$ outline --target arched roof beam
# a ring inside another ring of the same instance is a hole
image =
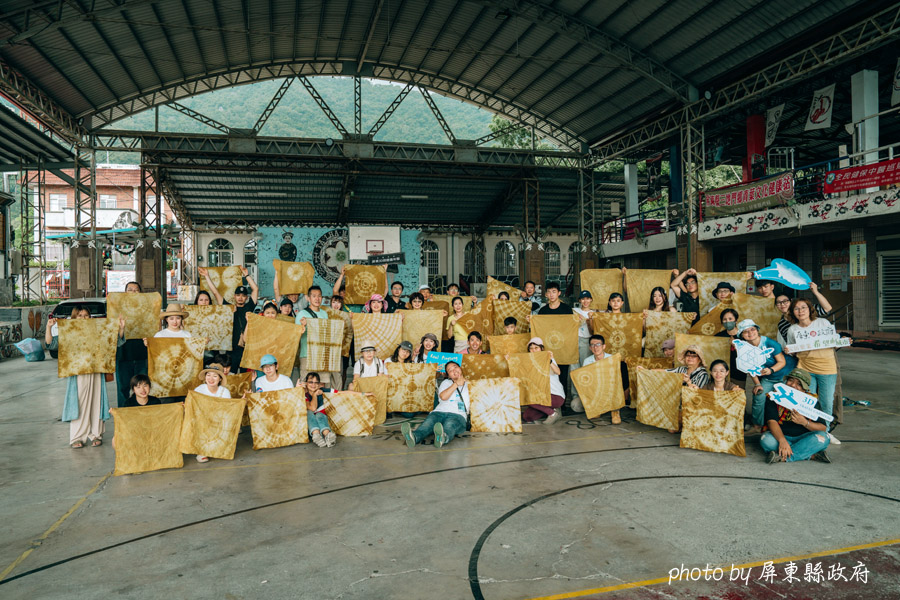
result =
[[[509,12],[509,14],[551,29],[564,36],[575,40],[579,43],[599,50],[606,56],[613,58],[623,66],[654,82],[680,101],[688,101],[691,83],[658,61],[585,21],[556,7],[532,0],[475,0]]]
[[[323,75],[328,76],[342,76],[343,63],[330,61],[318,63],[302,63],[249,67],[234,71],[208,75],[179,83],[129,96],[121,101],[107,104],[96,111],[77,115],[84,118],[92,131],[155,106],[211,91],[260,81],[290,77]],[[402,67],[374,65],[373,78],[406,83],[413,81],[418,85],[446,96],[455,98],[480,107],[528,127],[534,127],[537,134],[576,152],[584,152],[583,140],[571,132],[520,105],[511,102],[488,91],[474,88],[441,76],[419,72]]]
[[[0,23],[11,24],[19,18],[29,25],[12,36],[0,41],[0,47],[25,41],[36,35],[57,30],[62,26],[69,25],[75,20],[87,21],[99,16],[120,13],[125,10],[140,5],[155,3],[159,0],[114,0],[110,3],[90,4],[96,8],[85,9],[77,2],[62,2],[56,0],[34,3],[19,10],[0,15]]]

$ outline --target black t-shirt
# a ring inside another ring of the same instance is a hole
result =
[[[699,298],[692,297],[690,293],[682,291],[677,301],[680,302],[681,306],[680,312],[692,312],[697,313],[697,319],[699,319],[699,313],[700,309]]]
[[[161,405],[160,399],[156,397],[148,394],[148,400],[146,404],[142,405],[138,403],[136,397],[132,393],[126,400],[124,407],[137,407],[155,405]]]
[[[247,325],[247,320],[246,313],[255,311],[256,304],[253,300],[248,298],[247,302],[243,306],[239,307],[235,305],[235,310],[233,318],[232,348],[238,348],[238,344],[240,337]]]
[[[796,437],[807,433],[811,431],[805,427],[794,423],[791,419],[791,414],[790,410],[780,406],[767,397],[764,409],[765,413],[764,420],[766,424],[772,420],[777,422],[785,436]],[[822,423],[822,419],[810,419],[811,422]],[[817,402],[814,408],[821,410],[821,405]]]
[[[393,313],[398,310],[402,310],[406,309],[406,303],[401,299],[398,303],[394,300],[393,296],[388,296],[385,301],[384,305],[383,312],[388,314]]]
[[[542,315],[574,314],[572,308],[568,304],[561,302],[558,307],[554,309],[549,306],[549,304],[545,304],[539,309],[537,314]]]
[[[128,361],[144,361],[148,359],[147,348],[142,339],[133,339],[131,340],[126,340],[119,348],[121,360]]]

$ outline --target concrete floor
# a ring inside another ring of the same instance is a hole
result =
[[[26,363],[21,358],[0,362],[0,430],[4,439],[0,471],[1,598],[123,597],[132,598],[473,598],[693,597],[900,598],[900,400],[900,354],[854,349],[841,352],[845,395],[873,402],[870,408],[845,407],[845,423],[834,432],[845,442],[828,450],[835,463],[765,464],[755,437],[748,440],[746,459],[677,448],[677,436],[636,423],[630,411],[620,426],[572,415],[554,426],[529,425],[521,435],[469,435],[438,451],[428,444],[409,451],[399,437],[399,420],[379,428],[371,438],[339,439],[336,448],[296,447],[253,452],[249,432],[241,436],[234,460],[199,464],[189,457],[183,469],[118,477],[109,477],[114,461],[110,430],[102,448],[69,449],[67,424],[59,422],[64,386],[55,376],[56,362]],[[722,581],[668,582],[670,569],[703,567],[723,565]],[[841,581],[832,568],[840,563],[848,580],[859,562],[867,568],[866,581]],[[822,563],[822,581],[803,581],[807,563]],[[776,581],[760,580],[763,561],[775,561]],[[749,580],[728,582],[732,565],[741,565]],[[800,582],[783,581],[792,556]]]

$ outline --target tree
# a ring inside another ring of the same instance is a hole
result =
[[[494,114],[491,121],[488,126],[493,133],[509,128],[509,129],[495,138],[495,145],[503,148],[524,149],[532,149],[532,140],[531,131],[525,127],[512,128],[513,123],[497,114]],[[538,139],[535,144],[535,149],[540,150],[557,150],[557,148]]]

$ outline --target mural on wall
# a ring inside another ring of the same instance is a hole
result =
[[[258,281],[261,296],[269,297],[273,295],[274,271],[272,265],[273,259],[311,262],[315,269],[314,283],[322,288],[324,296],[329,296],[344,264],[349,264],[349,232],[347,228],[301,227],[293,228],[271,227],[261,227],[257,230],[258,242],[258,260],[259,272]],[[406,265],[399,265],[399,273],[393,275],[393,281],[403,281],[407,293],[418,287],[419,277],[420,245],[417,239],[419,230],[400,230],[401,251],[406,254]],[[284,258],[293,252],[293,258]]]
[[[757,232],[793,228],[840,221],[900,211],[900,188],[852,196],[847,198],[839,197],[814,201],[789,207],[754,212],[723,218],[708,218],[700,224],[698,236],[701,241]]]

